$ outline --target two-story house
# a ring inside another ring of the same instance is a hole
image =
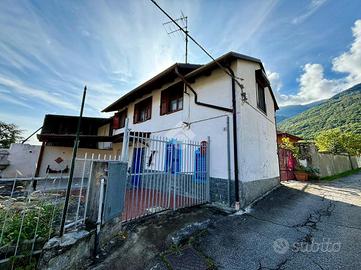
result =
[[[183,64],[177,63],[157,75],[129,92],[104,109],[103,112],[114,112],[113,121],[100,129],[110,130],[112,136],[119,136],[124,133],[125,118],[129,119],[129,127],[131,131],[137,131],[146,132],[176,139],[206,140],[209,135],[211,144],[210,153],[210,185],[211,201],[216,202],[244,206],[250,203],[279,184],[279,172],[275,118],[275,111],[279,109],[261,61],[255,58],[230,52],[213,61],[204,65]],[[121,141],[112,143],[113,153],[120,153],[122,145]]]

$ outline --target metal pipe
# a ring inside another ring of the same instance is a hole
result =
[[[105,180],[103,177],[100,182],[100,190],[98,206],[98,213],[96,227],[95,245],[94,250],[94,256],[97,257],[98,257],[99,245],[99,238],[102,220],[103,201],[104,197],[104,188]]]
[[[228,181],[227,189],[228,199],[228,206],[231,206],[231,158],[230,141],[230,123],[228,115],[226,120],[227,126],[227,163]]]
[[[207,103],[201,102],[198,101],[198,97],[197,94],[190,84],[185,78],[178,70],[178,68],[176,65],[175,69],[175,73],[192,92],[194,95],[194,100],[197,105],[203,106],[219,110],[228,112],[232,112],[233,110],[234,109],[219,106]]]
[[[42,126],[39,128],[30,135],[25,139],[20,143],[23,144],[27,141],[35,134],[41,129],[42,129],[43,126]]]
[[[230,66],[228,69],[232,76],[232,108],[233,108],[232,112],[233,116],[232,118],[233,134],[233,138],[234,164],[235,184],[235,209],[238,210],[240,209],[240,205],[239,186],[239,181],[238,160],[238,145],[237,122],[236,97],[235,80],[234,73]]]
[[[83,95],[80,112],[80,115],[78,119],[77,127],[76,136],[74,144],[72,158],[70,171],[66,194],[65,203],[64,205],[62,217],[60,229],[60,236],[61,238],[64,234],[65,230],[65,224],[68,207],[69,203],[69,199],[70,195],[72,182],[73,178],[75,164],[75,160],[77,153],[79,142],[80,129],[83,112],[86,94],[87,89],[86,85],[84,88]]]

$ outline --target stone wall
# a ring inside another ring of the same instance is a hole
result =
[[[312,143],[299,143],[301,151],[301,155],[304,159],[299,160],[303,165],[314,168],[319,170],[319,177],[325,177],[335,175],[340,173],[361,167],[361,156],[350,156],[346,154],[338,154],[326,153],[318,152],[316,146]]]

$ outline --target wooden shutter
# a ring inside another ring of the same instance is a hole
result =
[[[169,96],[167,92],[168,91],[162,91],[161,94],[161,100],[160,115],[164,115],[168,113],[169,103]]]
[[[113,117],[113,124],[112,122],[113,129],[118,129],[120,128],[119,121],[119,113],[115,113]]]
[[[137,123],[138,121],[138,114],[139,112],[137,104],[134,106],[133,121],[133,123]]]
[[[152,102],[152,98],[150,97],[146,105],[146,120],[151,119]]]
[[[120,114],[119,118],[119,122],[120,128],[123,128],[125,125],[125,120],[127,116],[127,109],[123,110]]]

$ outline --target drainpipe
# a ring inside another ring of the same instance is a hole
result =
[[[178,67],[175,67],[175,72],[176,74],[184,83],[192,92],[194,95],[194,101],[196,105],[212,108],[218,110],[229,112],[230,112],[234,111],[230,108],[227,108],[211,104],[198,101],[198,97],[197,94],[188,81],[186,81],[185,77],[178,71]]]
[[[237,149],[238,149],[237,137],[236,104],[236,96],[235,83],[234,74],[233,70],[229,67],[228,68],[232,76],[232,109],[219,106],[211,104],[200,102],[198,100],[197,94],[190,84],[185,78],[182,74],[180,74],[177,67],[175,67],[175,72],[177,75],[184,83],[193,93],[195,98],[195,104],[219,110],[228,112],[232,112],[233,117],[232,121],[233,129],[233,137],[234,157],[235,179],[235,205],[236,211],[240,209],[239,183],[238,174],[239,176],[238,169],[238,153]]]
[[[238,210],[240,209],[240,205],[239,186],[239,181],[238,160],[238,151],[237,120],[236,99],[235,78],[233,70],[229,67],[226,69],[228,69],[232,76],[232,108],[233,108],[232,112],[233,118],[232,116],[233,136],[233,142],[234,162],[235,186],[235,209]]]

